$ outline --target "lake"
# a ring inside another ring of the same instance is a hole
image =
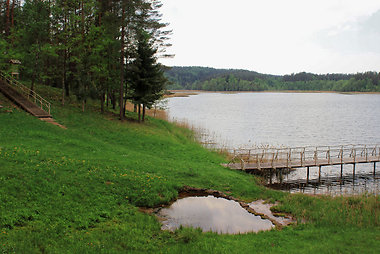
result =
[[[380,94],[350,94],[328,93],[267,93],[201,93],[187,97],[176,97],[168,99],[168,116],[171,121],[185,122],[194,128],[200,135],[201,141],[210,144],[215,148],[222,148],[233,149],[242,147],[246,148],[266,146],[283,147],[316,146],[334,146],[350,144],[380,144]],[[357,165],[357,179],[351,186],[349,182],[343,188],[340,188],[340,193],[347,193],[368,191],[378,193],[379,183],[377,177],[370,177],[373,166],[367,164]],[[327,178],[327,184],[321,187],[318,193],[326,191],[327,186],[336,184],[328,180],[334,170],[334,167],[325,167],[323,177]],[[302,177],[303,170],[299,170],[286,176],[292,180]],[[350,165],[346,167],[345,176],[350,177]],[[306,192],[315,192],[315,188],[310,189],[306,188]],[[298,191],[297,187],[289,191]]]

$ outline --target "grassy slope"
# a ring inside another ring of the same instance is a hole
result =
[[[345,198],[312,197],[301,195],[290,195],[265,189],[257,185],[253,176],[229,170],[218,165],[224,161],[222,157],[206,150],[193,141],[191,133],[164,121],[151,119],[144,125],[131,122],[120,123],[111,115],[103,116],[95,112],[82,113],[75,107],[60,107],[57,102],[52,113],[57,120],[69,128],[65,130],[38,120],[22,112],[6,113],[7,108],[0,110],[0,250],[4,252],[29,253],[111,253],[115,252],[230,253],[299,253],[307,251],[315,253],[328,252],[379,252],[380,235],[379,224],[379,197]],[[310,223],[277,231],[232,236],[203,233],[193,229],[181,229],[174,233],[161,232],[159,222],[152,216],[140,213],[136,206],[153,206],[167,202],[175,197],[183,185],[221,190],[248,201],[259,198],[269,198],[284,201],[278,209],[295,214],[299,220],[307,219]],[[52,97],[56,91],[44,89]]]

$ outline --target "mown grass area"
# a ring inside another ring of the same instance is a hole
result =
[[[66,126],[66,130],[39,120],[21,111],[12,109],[12,105],[0,97],[1,104],[6,107],[0,109],[0,249],[3,253],[127,253],[131,252],[156,253],[302,253],[380,253],[379,211],[380,211],[379,197],[367,196],[339,198],[292,195],[267,189],[257,184],[254,176],[226,169],[219,165],[225,160],[221,155],[208,151],[195,142],[191,132],[162,120],[149,118],[145,124],[139,124],[133,121],[120,122],[113,113],[102,115],[90,104],[86,113],[81,112],[80,107],[72,106],[61,107],[58,101],[59,91],[51,88],[39,87],[44,96],[51,97],[54,102],[52,113],[57,121]],[[139,212],[138,206],[151,207],[167,203],[176,197],[180,188],[185,185],[202,188],[216,189],[247,201],[261,198],[281,201],[277,210],[294,214],[299,222],[307,222],[279,230],[241,235],[219,235],[212,233],[202,233],[198,230],[185,228],[172,233],[160,231],[160,224],[154,216]],[[130,120],[136,117],[133,113],[129,113]]]

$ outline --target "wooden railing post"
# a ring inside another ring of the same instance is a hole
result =
[[[303,159],[305,162],[306,158],[306,148],[303,148]]]
[[[258,160],[258,169],[261,170],[261,167],[260,160]]]
[[[243,159],[241,158],[240,157],[241,163],[241,167],[244,172],[245,169],[245,163]]]
[[[326,157],[328,160],[328,164],[330,164],[330,158],[331,160],[330,153],[330,147],[328,147],[328,150],[326,152]]]
[[[287,152],[287,168],[289,168],[289,152]]]

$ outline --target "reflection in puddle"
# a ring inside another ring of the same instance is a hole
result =
[[[222,198],[218,198],[211,196],[206,197],[190,197],[178,200],[169,207],[163,209],[158,212],[159,217],[163,218],[163,224],[162,229],[173,231],[181,226],[190,226],[196,228],[200,228],[204,231],[211,231],[219,233],[225,233],[234,234],[251,232],[255,232],[272,229],[274,226],[271,221],[263,219],[259,216],[249,213],[236,202]]]

